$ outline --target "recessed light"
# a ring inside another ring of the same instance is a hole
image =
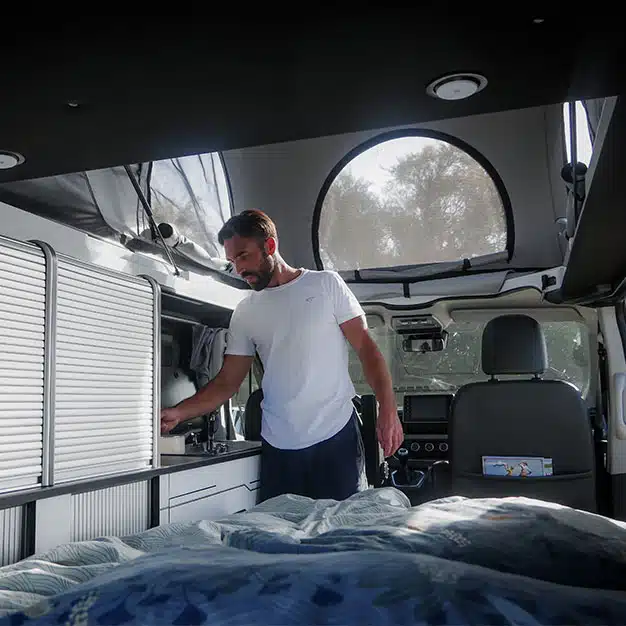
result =
[[[14,152],[10,151],[0,150],[0,169],[10,169],[15,167],[23,163],[25,159],[21,154]]]
[[[429,84],[426,91],[430,96],[445,100],[459,100],[467,98],[484,89],[487,84],[487,80],[484,76],[473,73],[458,73],[444,76],[433,81]]]
[[[534,24],[541,24],[545,22],[545,19],[543,18],[534,18],[533,21]]]

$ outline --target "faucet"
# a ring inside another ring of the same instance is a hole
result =
[[[217,428],[217,412],[213,412],[206,418],[207,436],[208,444],[207,442],[205,451],[211,454],[217,454],[227,452],[228,448],[227,444],[219,442],[215,445],[214,438]]]

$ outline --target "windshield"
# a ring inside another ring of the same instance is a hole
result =
[[[409,392],[425,393],[446,391],[453,392],[464,384],[487,380],[481,365],[481,347],[483,330],[486,322],[461,322],[450,325],[447,329],[449,333],[447,345],[443,351],[420,354],[403,352],[402,347],[402,337],[387,326],[370,329],[371,334],[385,358],[390,369],[399,405],[402,405],[402,394]],[[589,342],[587,329],[582,323],[570,321],[540,323],[547,343],[548,368],[542,378],[561,380],[571,383],[585,396],[589,391],[590,368]],[[350,373],[358,394],[368,394],[373,393],[365,380],[360,362],[354,351],[350,349]],[[515,375],[500,378],[515,379]]]

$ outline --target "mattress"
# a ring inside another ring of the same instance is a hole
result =
[[[274,498],[246,511],[215,521],[169,524],[127,537],[109,537],[63,545],[0,570],[0,625],[9,624],[332,624],[626,624],[626,524],[586,512],[527,498],[446,498],[412,507],[403,492],[390,488],[364,490],[345,501],[315,500],[291,495]]]

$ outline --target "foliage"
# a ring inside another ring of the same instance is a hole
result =
[[[481,367],[481,347],[483,323],[458,323],[451,327],[447,347],[440,352],[421,354],[403,352],[400,338],[391,328],[374,329],[370,332],[387,360],[397,392],[415,389],[426,391],[453,391],[463,384],[487,379]],[[559,322],[543,322],[542,326],[548,358],[548,369],[543,377],[550,379],[564,380],[574,384],[584,395],[589,385],[590,366],[589,343],[585,325],[572,321]],[[359,360],[351,349],[350,356],[350,373],[358,393],[372,393],[365,379]]]
[[[325,267],[339,270],[346,269],[451,261],[505,250],[506,226],[502,202],[492,179],[478,162],[461,149],[445,142],[440,142],[404,156],[388,171],[390,177],[380,195],[374,192],[369,181],[353,176],[349,169],[344,169],[333,182],[325,199],[320,222],[320,248]]]

